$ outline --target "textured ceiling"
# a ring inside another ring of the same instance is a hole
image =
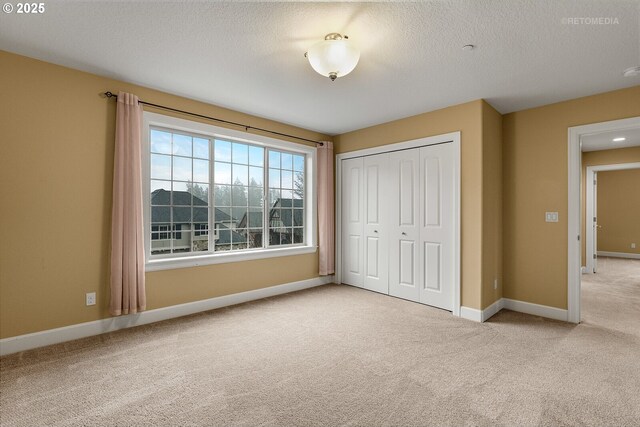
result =
[[[502,113],[640,84],[640,77],[624,78],[623,69],[640,64],[640,1],[472,0],[452,1],[361,3],[168,2],[47,1],[44,15],[0,14],[0,49],[134,83],[329,134],[340,133],[484,97]],[[303,56],[307,48],[330,32],[346,33],[361,49],[361,61],[353,73],[332,83],[314,72]],[[609,24],[590,25],[578,18],[612,18]],[[460,48],[470,42],[478,47],[469,53]]]
[[[581,139],[581,148],[583,152],[622,148],[636,146],[640,146],[640,128],[630,128],[617,131],[610,131],[584,136]],[[613,139],[620,137],[626,137],[625,141],[614,142]]]

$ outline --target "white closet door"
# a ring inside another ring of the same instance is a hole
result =
[[[388,276],[388,245],[389,231],[388,222],[389,153],[364,157],[364,164],[364,276],[364,287],[371,290],[387,294],[389,293]]]
[[[420,250],[419,209],[419,164],[420,160],[419,149],[412,149],[390,153],[390,191],[388,195],[388,202],[391,209],[389,228],[390,235],[389,262],[389,294],[398,297],[415,301],[420,301],[420,281],[419,254]]]
[[[341,199],[342,207],[342,283],[364,287],[364,240],[363,236],[364,226],[363,165],[363,158],[342,160],[342,195]]]
[[[421,270],[420,302],[448,310],[453,310],[453,301],[455,261],[454,222],[455,217],[454,206],[454,152],[452,144],[440,144],[420,148],[420,234]]]

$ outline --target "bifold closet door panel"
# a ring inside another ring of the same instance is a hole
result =
[[[364,287],[364,239],[363,235],[364,227],[363,166],[363,158],[342,160],[342,194],[341,198],[342,230],[342,283]]]
[[[455,183],[454,170],[454,150],[453,144],[448,143],[420,148],[420,233],[421,273],[420,302],[426,304],[452,311],[453,305],[454,275],[455,267],[454,222],[455,218],[454,205],[454,187]]]
[[[388,278],[388,264],[389,214],[389,153],[364,157],[364,187],[363,191],[364,197],[364,288],[387,294],[389,293]]]
[[[419,179],[420,155],[418,148],[394,152],[389,154],[390,174],[390,192],[388,196],[388,203],[391,208],[389,228],[389,294],[398,297],[414,301],[420,301],[420,285],[419,250],[420,238],[419,215]]]

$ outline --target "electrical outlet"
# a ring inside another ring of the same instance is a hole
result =
[[[558,212],[546,212],[545,215],[545,221],[548,222],[558,222]]]
[[[494,279],[494,283],[493,284],[494,290],[497,290],[498,288],[498,279],[496,279],[498,278]]]
[[[634,249],[636,248],[636,243],[631,243],[631,248]]]
[[[96,293],[94,292],[89,292],[91,293],[86,293],[86,306],[91,306],[96,304]]]

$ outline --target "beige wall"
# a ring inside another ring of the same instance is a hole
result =
[[[586,236],[585,220],[586,218],[586,170],[587,166],[593,166],[625,163],[640,162],[640,146],[627,148],[585,152],[582,153],[582,165],[581,188],[582,195],[581,222],[582,235]],[[586,237],[582,241],[582,266],[586,266]]]
[[[640,86],[625,89],[507,114],[503,118],[503,189],[504,297],[565,309],[567,308],[567,239],[568,161],[567,152],[568,127],[632,117],[640,115]],[[545,223],[544,211],[559,211],[559,223]]]
[[[502,180],[502,116],[491,106],[483,101],[482,118],[483,162],[482,166],[483,176],[483,197],[482,202],[483,206],[482,241],[482,308],[486,308],[503,296],[502,247]],[[497,289],[494,289],[494,282],[497,278]]]
[[[4,338],[108,317],[108,265],[115,115],[115,102],[98,96],[105,91],[130,91],[147,101],[315,139],[328,138],[323,135],[149,89],[38,61],[0,51],[0,128],[3,132],[0,147],[0,297],[0,338]],[[152,309],[315,277],[318,270],[317,254],[147,273],[148,308]],[[97,306],[85,307],[85,292],[97,291]]]
[[[482,131],[484,102],[479,100],[367,128],[334,137],[336,154],[457,131],[461,131],[461,237],[462,241],[461,256],[461,297],[462,305],[480,310],[482,303],[482,190]]]
[[[601,251],[640,254],[640,168],[627,170],[598,172],[598,183],[597,208],[598,224],[602,227],[598,233],[597,250]],[[631,243],[635,243],[636,247],[631,249]]]

